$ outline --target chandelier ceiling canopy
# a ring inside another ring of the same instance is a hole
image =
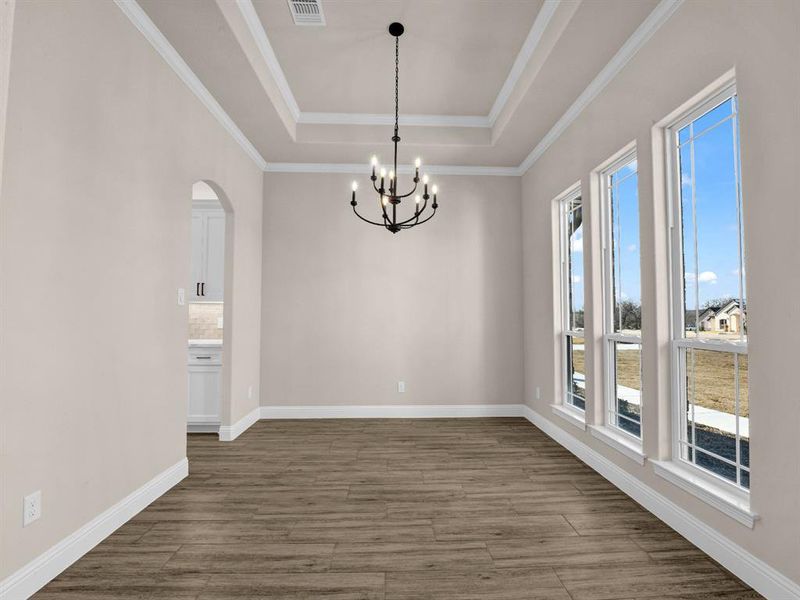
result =
[[[355,180],[352,185],[352,198],[350,203],[356,216],[370,224],[383,227],[394,234],[402,230],[411,228],[426,222],[434,216],[438,207],[437,198],[438,186],[431,184],[432,202],[428,213],[428,203],[431,198],[429,191],[429,179],[427,175],[422,176],[423,194],[417,194],[420,177],[421,161],[418,157],[415,161],[413,188],[407,193],[399,193],[398,151],[399,135],[399,39],[405,29],[401,23],[395,22],[389,25],[388,31],[395,39],[395,113],[394,134],[391,138],[394,146],[393,167],[388,173],[388,187],[386,187],[387,171],[379,165],[377,157],[373,155],[371,163],[372,168],[371,181],[377,196],[379,212],[378,221],[367,219],[358,212],[356,197],[358,184]],[[404,199],[413,197],[414,211],[410,217],[398,217],[398,208]],[[380,185],[376,184],[380,177]]]

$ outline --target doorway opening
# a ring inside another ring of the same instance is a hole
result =
[[[225,381],[224,370],[226,349],[224,345],[226,289],[226,251],[229,215],[226,206],[227,202],[218,191],[218,187],[205,181],[198,181],[192,185],[191,244],[190,267],[186,291],[189,318],[188,337],[188,398],[187,433],[218,433],[225,413]]]

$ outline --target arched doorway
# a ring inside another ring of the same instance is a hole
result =
[[[228,422],[230,411],[230,327],[232,312],[231,284],[233,249],[233,210],[228,198],[217,184],[208,180],[199,180],[192,185],[191,219],[191,250],[186,293],[188,308],[188,389],[187,432],[192,433],[218,433],[220,427]]]

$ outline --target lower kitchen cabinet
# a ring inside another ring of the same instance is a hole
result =
[[[218,432],[221,419],[222,361],[222,348],[190,348],[189,353],[188,378],[188,424],[187,428],[189,432]]]

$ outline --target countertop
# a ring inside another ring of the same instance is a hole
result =
[[[221,348],[223,340],[219,339],[190,339],[188,343],[189,348],[195,348],[212,347]]]

